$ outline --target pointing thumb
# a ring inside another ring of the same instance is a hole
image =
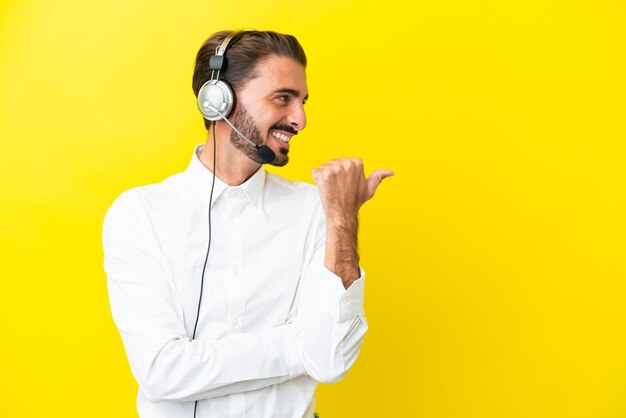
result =
[[[374,194],[377,188],[382,181],[382,180],[395,174],[392,170],[376,170],[370,174],[366,181],[367,187],[367,192],[368,194],[367,199],[370,199]]]

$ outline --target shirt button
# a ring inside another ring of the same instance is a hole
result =
[[[239,319],[238,318],[234,318],[232,321],[232,325],[234,326],[238,326],[239,322]]]
[[[239,270],[237,265],[233,265],[232,270],[232,271],[234,274],[238,274]]]
[[[341,351],[341,345],[342,344],[338,345],[335,351],[336,354],[339,354]]]
[[[345,296],[347,297],[343,297],[342,300],[343,303],[346,304],[348,303],[350,299],[348,298],[350,297]]]

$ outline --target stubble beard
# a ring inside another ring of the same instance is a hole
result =
[[[233,125],[246,137],[255,144],[263,146],[263,139],[253,119],[242,105],[239,103],[232,118]],[[255,147],[254,147],[242,138],[232,129],[230,140],[231,144],[253,161],[259,164],[265,163],[259,156]],[[288,149],[280,147],[280,153],[276,153],[276,158],[270,164],[276,166],[284,166],[289,162]]]

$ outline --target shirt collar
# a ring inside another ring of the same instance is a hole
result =
[[[213,205],[226,189],[241,189],[249,202],[256,208],[264,187],[266,174],[262,165],[247,181],[238,186],[230,186],[222,181],[217,175],[215,178],[215,186],[213,192],[213,197],[212,202]],[[213,180],[213,173],[199,160],[199,155],[205,144],[201,144],[195,147],[190,164],[185,172],[190,178],[194,186],[200,194],[203,201],[208,204],[211,191],[211,184]]]

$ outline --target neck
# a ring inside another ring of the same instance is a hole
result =
[[[251,160],[231,144],[229,138],[232,130],[224,126],[219,126],[217,130],[216,147],[217,152],[216,161],[217,172],[214,170],[213,165],[214,158],[213,137],[211,130],[209,130],[207,140],[199,158],[203,165],[217,176],[221,180],[225,183],[231,186],[241,185],[247,180],[259,169],[261,165]],[[214,130],[214,127],[209,128]]]

